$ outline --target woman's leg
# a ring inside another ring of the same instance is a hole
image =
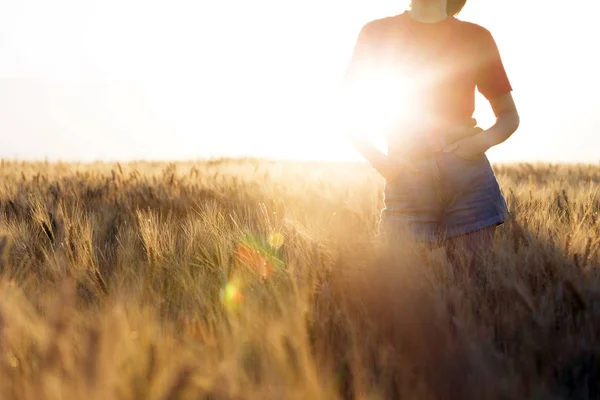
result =
[[[385,191],[385,208],[381,214],[381,231],[397,237],[409,237],[418,242],[439,242],[439,228],[443,214],[444,208],[439,192],[439,175],[434,157],[410,158],[419,171],[418,172],[404,171],[394,180],[386,182]]]
[[[480,230],[448,239],[445,244],[446,257],[457,273],[465,272],[475,283],[485,285],[485,275],[482,269],[486,262],[493,254],[494,239],[496,230],[496,226],[491,226]]]
[[[446,204],[442,226],[442,230],[445,234],[446,252],[447,259],[454,267],[457,273],[468,276],[474,281],[485,285],[486,266],[490,265],[489,259],[493,254],[494,237],[497,225],[505,222],[507,215],[507,204],[498,184],[489,160],[485,156],[477,161],[464,160],[453,153],[442,153],[437,159],[439,168],[441,172]]]

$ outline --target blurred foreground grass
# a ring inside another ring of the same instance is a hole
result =
[[[0,176],[0,399],[302,399],[475,398],[479,399],[598,398],[600,375],[600,217],[600,167],[584,165],[508,165],[494,167],[515,221],[500,228],[493,261],[477,267],[485,270],[487,286],[477,286],[452,271],[441,257],[422,255],[407,242],[389,250],[375,239],[384,181],[362,165],[225,160],[201,163],[62,164],[2,162]]]

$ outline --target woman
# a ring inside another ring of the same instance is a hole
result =
[[[451,260],[458,257],[457,248],[473,254],[492,247],[496,226],[504,222],[507,214],[506,203],[485,153],[490,148],[507,140],[518,129],[519,117],[511,93],[512,89],[493,37],[481,26],[455,19],[467,0],[413,0],[410,9],[399,15],[373,21],[365,25],[360,33],[344,81],[348,97],[356,108],[346,110],[351,117],[351,137],[358,150],[386,179],[385,202],[380,228],[388,234],[408,229],[417,241],[444,245]],[[484,95],[490,103],[496,117],[495,125],[486,130],[477,127],[473,117],[475,88]],[[375,116],[376,120],[369,123],[383,128],[389,152],[385,155],[363,137],[358,117]]]

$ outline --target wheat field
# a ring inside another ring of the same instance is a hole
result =
[[[520,164],[493,166],[512,213],[511,222],[499,228],[493,258],[476,266],[485,274],[485,284],[476,284],[459,268],[452,268],[439,253],[423,251],[408,241],[387,246],[376,235],[384,181],[365,165],[233,159],[204,162],[97,164],[1,162],[0,176],[0,399],[523,399],[599,399],[600,363],[600,165]]]

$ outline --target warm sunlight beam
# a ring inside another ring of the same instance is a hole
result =
[[[0,157],[88,160],[99,159],[184,159],[215,156],[247,156],[301,159],[362,160],[350,146],[334,116],[340,105],[336,92],[361,27],[369,21],[401,13],[407,8],[408,0],[307,0],[295,3],[272,0],[209,2],[205,1],[79,0],[20,0],[6,3],[0,14],[0,130],[13,133],[3,142]],[[506,142],[488,152],[493,161],[545,160],[552,161],[598,161],[598,102],[592,94],[598,92],[600,61],[593,49],[600,30],[595,22],[600,6],[598,0],[581,0],[584,11],[574,19],[564,18],[564,8],[552,6],[543,0],[469,0],[459,19],[475,22],[489,29],[498,43],[522,118],[518,132]],[[375,89],[363,95],[370,100],[362,109],[362,123],[377,141],[396,118],[407,118],[414,103],[397,94],[411,90],[401,85],[396,91]],[[488,103],[477,94],[475,116],[480,126],[487,129],[495,120]],[[543,37],[531,34],[532,22]],[[565,23],[564,29],[555,29],[556,20]],[[391,109],[399,113],[390,117]]]
[[[385,137],[390,133],[397,133],[399,127],[406,127],[414,125],[417,113],[413,106],[418,102],[418,94],[414,91],[415,81],[405,75],[397,68],[379,68],[363,77],[364,81],[355,84],[341,92],[339,103],[340,107],[338,119],[343,130],[354,133],[369,139],[377,143],[379,147],[384,147]]]

